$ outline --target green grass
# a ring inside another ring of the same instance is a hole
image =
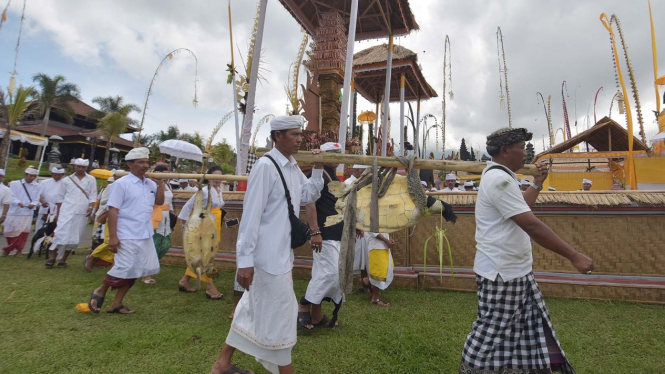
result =
[[[182,268],[165,266],[155,278],[159,283],[151,286],[137,283],[126,298],[126,305],[137,310],[135,315],[86,314],[74,310],[77,303],[86,302],[92,290],[100,283],[106,270],[97,268],[91,275],[81,269],[82,255],[71,257],[69,269],[44,270],[42,259],[0,258],[0,373],[208,373],[225,339],[230,323],[227,317],[232,307],[232,273],[225,271],[215,283],[227,296],[222,302],[207,300],[202,291],[192,294],[177,293],[177,282],[183,272]],[[384,294],[392,303],[391,308],[381,309],[371,305],[359,294],[351,295],[340,311],[341,328],[321,329],[309,334],[301,334],[293,352],[293,361],[297,373],[456,373],[465,337],[474,321],[477,301],[474,293],[465,293],[390,289]],[[577,373],[656,373],[665,371],[665,307],[617,302],[586,301],[548,298],[547,302],[558,335]],[[235,362],[260,374],[267,372],[249,356],[237,352]],[[303,296],[307,281],[295,280],[297,297]],[[329,316],[333,306],[327,302],[323,308]]]

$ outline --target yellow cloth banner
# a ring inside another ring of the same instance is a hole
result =
[[[649,158],[636,158],[634,159],[638,183],[660,184],[665,183],[665,158],[661,157],[651,157]]]
[[[557,191],[576,191],[582,189],[582,179],[588,179],[593,182],[592,191],[597,190],[609,190],[613,183],[612,172],[550,172],[546,181],[544,184],[545,189],[550,186],[556,188]]]
[[[369,276],[373,279],[379,281],[386,281],[390,264],[392,261],[389,249],[373,249],[369,251],[369,262],[368,266],[369,270]]]

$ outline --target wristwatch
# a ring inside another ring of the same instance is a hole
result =
[[[534,182],[529,182],[530,187],[531,187],[537,190],[537,191],[541,191],[543,189],[543,185],[538,186],[533,183]]]

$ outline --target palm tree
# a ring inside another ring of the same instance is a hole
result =
[[[98,120],[97,126],[102,132],[107,139],[107,145],[104,158],[104,165],[108,165],[109,151],[115,138],[126,132],[128,125],[136,125],[138,121],[128,116],[132,112],[140,112],[139,106],[132,104],[124,104],[124,99],[120,96],[113,97],[110,96],[106,97],[94,97],[91,102],[98,104],[100,108],[100,112],[93,112],[90,117]]]
[[[0,165],[6,166],[7,157],[10,141],[10,132],[23,120],[35,116],[38,112],[40,108],[36,105],[31,105],[33,101],[39,99],[39,94],[32,86],[26,88],[19,86],[14,93],[8,90],[7,94],[0,88],[0,117],[6,124],[7,128],[0,144]]]
[[[32,80],[37,83],[40,89],[39,106],[39,113],[44,116],[40,135],[44,137],[47,129],[51,111],[55,112],[59,115],[64,118],[67,123],[73,123],[74,116],[74,112],[69,103],[73,100],[80,98],[79,88],[75,84],[66,82],[66,78],[60,74],[50,78],[47,74],[40,73],[33,76]],[[41,145],[37,150],[37,155],[41,155]]]

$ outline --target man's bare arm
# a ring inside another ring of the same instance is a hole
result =
[[[557,235],[546,225],[535,216],[533,212],[529,211],[510,218],[521,228],[537,243],[543,247],[566,258],[582,273],[593,270],[594,267],[593,262],[590,258],[578,252],[571,246]]]

